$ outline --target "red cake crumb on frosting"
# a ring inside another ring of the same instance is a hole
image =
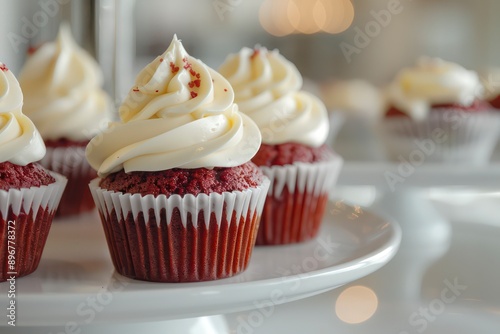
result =
[[[468,106],[457,104],[446,104],[434,105],[430,108],[437,109],[451,109],[460,110],[466,112],[482,112],[491,109],[491,105],[487,102],[480,100],[475,100],[472,104]],[[410,116],[406,113],[393,106],[391,106],[386,112],[385,116],[389,118],[394,117],[408,117]]]
[[[45,140],[45,143],[46,147],[56,148],[59,147],[75,147],[73,146],[85,147],[89,144],[89,140],[80,141],[76,141],[65,138],[59,138],[61,139],[53,140]]]
[[[100,187],[109,190],[126,193],[138,193],[144,196],[150,194],[156,196],[162,194],[169,196],[174,194],[183,195],[188,194],[197,195],[201,193],[220,193],[225,192],[240,191],[260,185],[263,179],[263,175],[259,168],[252,163],[246,163],[242,165],[234,167],[216,167],[212,169],[201,168],[193,169],[181,169],[177,168],[163,171],[147,172],[134,172],[126,173],[122,171],[108,175],[101,180]]]
[[[256,155],[252,158],[252,162],[259,166],[285,165],[294,163],[295,162],[302,162],[309,163],[327,161],[331,159],[333,154],[326,144],[316,148],[296,143],[283,143],[285,144],[272,145],[262,144]]]
[[[25,166],[16,165],[9,162],[0,163],[0,189],[5,190],[35,187],[39,187],[44,185],[48,185],[55,182],[55,180],[43,167],[36,163],[31,163]]]

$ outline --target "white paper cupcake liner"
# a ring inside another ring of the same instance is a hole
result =
[[[377,134],[386,150],[387,157],[393,161],[414,160],[420,164],[425,162],[438,163],[456,163],[479,164],[488,162],[495,147],[498,137],[498,128],[500,124],[500,116],[492,112],[480,113],[465,112],[453,109],[435,109],[425,121],[416,121],[406,118],[394,118],[382,120],[376,127]]]
[[[75,146],[71,146],[67,147],[47,147],[47,151],[45,156],[39,163],[46,168],[64,175],[87,175],[91,168],[86,159],[85,154],[85,147]]]
[[[328,192],[332,189],[336,182],[343,164],[343,159],[336,154],[333,159],[324,162],[308,163],[297,162],[292,165],[276,166],[259,166],[264,174],[270,179],[271,183],[269,190],[269,196],[280,197],[284,188],[287,187],[290,192],[307,192],[317,196],[319,194]]]
[[[266,167],[261,165],[264,174],[270,178],[271,184],[265,204],[256,242],[257,245],[275,245],[295,243],[308,240],[317,236],[329,195],[336,182],[344,160],[337,155],[329,161],[314,163],[296,163],[292,165]]]
[[[85,156],[85,147],[74,146],[68,147],[47,147],[47,152],[45,156],[40,162],[41,165],[50,170],[57,172],[67,177],[68,182],[56,215],[59,216],[65,216],[72,215],[91,210],[95,207],[93,200],[88,187],[89,182],[97,176],[97,174],[88,163]]]
[[[172,282],[203,281],[229,277],[238,273],[246,268],[251,255],[262,210],[269,185],[269,181],[266,177],[260,186],[242,191],[180,196],[181,195],[160,196],[121,193],[103,189],[98,186],[100,179],[93,180],[89,185],[102,220],[111,256],[116,269],[121,274],[131,278],[151,281]]]
[[[2,216],[0,223],[0,282],[12,277],[20,277],[25,276],[35,271],[39,263],[55,212],[66,184],[66,178],[54,172],[49,172],[57,180],[50,185],[20,189],[0,190],[0,209]],[[13,250],[15,259],[13,264],[9,264],[9,255]]]
[[[0,211],[3,219],[6,220],[10,210],[15,215],[19,215],[21,211],[27,214],[31,211],[32,213],[32,218],[35,219],[39,209],[48,209],[49,212],[56,210],[59,204],[63,192],[67,183],[67,179],[63,176],[50,170],[49,172],[57,181],[53,183],[45,186],[18,189],[0,190]]]

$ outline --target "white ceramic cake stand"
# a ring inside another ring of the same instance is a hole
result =
[[[108,252],[98,214],[94,212],[72,219],[54,221],[40,265],[36,272],[16,280],[16,327],[8,326],[7,310],[9,283],[0,283],[0,308],[5,314],[0,319],[0,332],[29,334],[90,333],[229,333],[238,331],[227,327],[223,314],[245,310],[255,310],[254,319],[248,319],[248,327],[258,322],[261,317],[267,317],[276,305],[308,297],[330,290],[372,273],[388,262],[396,252],[402,239],[399,224],[379,216],[338,202],[329,204],[321,232],[315,240],[297,245],[257,247],[245,272],[234,277],[210,282],[190,283],[155,283],[132,280],[115,273]]]

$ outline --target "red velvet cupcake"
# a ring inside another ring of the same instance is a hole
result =
[[[485,88],[485,92],[484,95],[485,99],[492,107],[496,109],[496,111],[500,110],[500,68],[492,68],[488,69],[483,77],[483,84]]]
[[[49,172],[39,165],[32,162],[41,159],[45,153],[45,147],[39,133],[33,124],[21,111],[23,96],[17,80],[4,64],[0,63],[0,114],[4,121],[0,127],[0,277],[0,281],[25,276],[35,271],[38,266],[51,224],[54,215],[66,182],[65,178],[56,173]]]
[[[38,164],[31,163],[25,166],[20,166],[7,161],[0,164],[0,203],[2,203],[0,225],[0,252],[1,256],[0,281],[4,281],[12,277],[22,277],[34,272],[38,266],[58,203],[66,182],[63,177],[55,173],[51,174]]]
[[[257,238],[257,245],[289,244],[308,240],[314,238],[319,232],[331,188],[342,161],[336,158],[332,151],[325,145],[318,147],[311,147],[301,144],[291,143],[272,145],[262,144],[261,148],[252,161],[261,167],[264,172],[273,182],[264,208],[261,225]],[[335,174],[334,179],[328,176],[329,171]]]
[[[47,153],[40,162],[46,168],[67,176],[68,183],[57,212],[57,216],[73,215],[92,210],[95,206],[87,184],[98,175],[85,160],[85,147],[100,128],[107,125],[112,107],[110,99],[102,89],[102,74],[96,62],[87,52],[80,48],[72,38],[69,26],[62,25],[56,41],[45,43],[30,55],[20,75],[20,83],[25,96],[25,112],[33,121],[39,130],[47,148]]]
[[[75,215],[93,210],[95,206],[92,196],[88,187],[89,182],[97,177],[97,172],[91,168],[85,158],[85,147],[89,144],[89,140],[79,141],[64,138],[56,140],[45,140],[45,144],[47,148],[47,152],[44,158],[40,162],[45,168],[55,171],[65,176],[68,180],[66,188],[55,216],[66,216]]]
[[[155,172],[121,172],[113,173],[99,181],[99,188],[107,190],[98,194],[99,209],[104,225],[105,232],[114,266],[122,275],[138,279],[163,282],[180,282],[213,280],[232,276],[244,270],[248,265],[253,249],[264,196],[253,196],[263,185],[264,177],[258,168],[251,162],[235,167],[207,169],[203,168],[189,169],[173,169]],[[123,205],[124,201],[130,202],[131,210]],[[120,201],[120,208],[114,205],[114,201]]]
[[[245,270],[251,257],[263,206],[270,182],[250,160],[257,151],[261,140],[258,128],[248,117],[238,112],[231,86],[221,75],[187,54],[179,40],[175,36],[167,51],[158,57],[139,74],[136,82],[120,109],[121,121],[113,124],[100,135],[92,140],[87,148],[87,159],[101,177],[91,182],[90,188],[100,214],[115,269],[122,275],[136,279],[161,282],[189,282],[213,280],[230,277]]]
[[[377,132],[385,148],[389,159],[400,162],[411,160],[413,165],[419,165],[425,162],[443,162],[475,164],[483,163],[488,161],[496,143],[498,119],[491,112],[491,105],[481,99],[483,88],[477,74],[458,65],[438,59],[421,58],[415,67],[403,69],[387,89],[388,108],[385,116],[377,126]]]
[[[256,245],[275,245],[296,243],[309,240],[317,236],[324,216],[326,203],[340,171],[343,160],[324,145],[329,131],[329,120],[325,105],[316,97],[301,90],[302,78],[296,67],[276,51],[269,51],[264,48],[243,48],[239,53],[228,57],[219,70],[229,80],[235,91],[235,100],[241,110],[255,121],[261,130],[263,143],[259,151],[252,161],[257,164],[271,181],[271,185],[266,201]]]
[[[490,100],[489,101],[490,105],[496,109],[500,109],[500,95],[497,95],[497,96],[493,98]]]

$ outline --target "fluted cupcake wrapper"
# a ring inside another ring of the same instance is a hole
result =
[[[273,245],[297,243],[314,238],[318,234],[328,199],[329,193],[335,184],[343,164],[343,159],[338,155],[329,161],[313,163],[296,163],[292,165],[276,166],[267,167],[261,166],[264,174],[272,181],[265,204],[256,242],[257,245]]]
[[[242,191],[181,196],[177,195],[160,196],[121,193],[99,188],[99,179],[93,180],[89,185],[102,221],[111,257],[116,270],[122,275],[136,279],[163,282],[187,282],[213,280],[232,276],[244,270],[248,265],[255,242],[256,234],[269,184],[267,177],[260,186]]]
[[[0,190],[0,210],[1,214],[0,225],[0,281],[4,281],[11,277],[18,277],[25,276],[35,271],[38,266],[53,218],[67,182],[64,176],[51,172],[57,181],[47,186],[5,190]]]
[[[88,185],[90,181],[97,177],[97,173],[88,163],[85,157],[85,147],[73,146],[69,147],[47,147],[47,152],[45,156],[40,162],[41,165],[48,169],[64,175],[69,180],[55,216],[64,216],[73,215],[92,210],[95,206]]]
[[[468,112],[452,109],[434,109],[426,120],[418,121],[407,118],[394,118],[382,120],[376,127],[376,131],[385,149],[389,159],[400,162],[404,160],[414,162],[419,165],[425,162],[481,164],[488,162],[495,147],[498,136],[498,128],[500,124],[500,118],[497,112]]]

